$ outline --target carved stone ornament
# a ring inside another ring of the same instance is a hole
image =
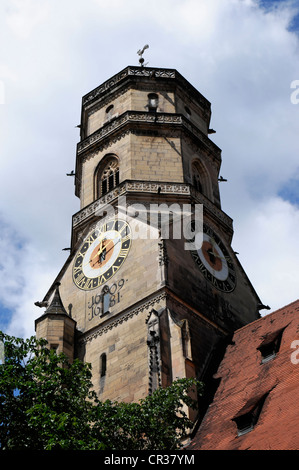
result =
[[[172,127],[179,126],[187,131],[189,135],[193,135],[208,150],[220,160],[221,151],[204,133],[181,114],[165,113],[159,113],[155,114],[139,111],[127,111],[111,121],[105,124],[99,129],[79,143],[77,147],[77,155],[79,156],[99,143],[101,145],[102,141],[110,136],[114,136],[115,132],[121,130],[126,125],[130,123],[134,129],[138,123],[166,125],[171,125]]]
[[[196,202],[202,204],[204,208],[229,228],[232,229],[232,219],[220,209],[211,201],[191,185],[183,183],[164,183],[152,181],[133,181],[127,180],[120,184],[115,188],[80,211],[73,215],[72,223],[74,228],[80,225],[89,219],[94,217],[101,206],[102,207],[108,203],[114,203],[118,197],[127,193],[141,192],[144,193],[157,193],[159,187],[162,194],[166,194],[191,196]]]
[[[147,318],[148,334],[147,338],[148,352],[149,380],[149,394],[154,393],[152,392],[161,386],[161,364],[160,341],[160,333],[159,316],[157,311],[153,309],[150,313],[148,320]]]

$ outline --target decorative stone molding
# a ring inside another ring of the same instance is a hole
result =
[[[211,201],[191,185],[183,183],[167,183],[152,181],[126,180],[111,191],[90,204],[77,213],[73,215],[73,228],[75,228],[85,221],[95,216],[98,210],[106,204],[112,204],[116,202],[117,198],[125,194],[142,193],[152,193],[157,194],[158,188],[161,188],[160,193],[164,195],[182,195],[189,196],[199,203],[203,204],[204,208],[215,216],[219,220],[228,227],[232,228],[232,219],[220,209]]]
[[[123,127],[129,125],[136,128],[136,125],[141,124],[148,124],[169,125],[173,128],[176,126],[180,127],[203,143],[206,148],[220,159],[220,150],[204,133],[181,114],[165,113],[152,113],[140,111],[126,111],[126,112],[105,124],[99,129],[82,141],[77,144],[77,157],[81,156],[84,152],[88,151],[96,145],[101,145],[102,141],[113,135],[115,139],[115,132],[120,132]]]
[[[96,99],[101,97],[105,93],[109,92],[118,85],[126,78],[129,76],[150,77],[149,78],[155,77],[170,78],[175,78],[175,70],[146,68],[142,67],[128,67],[119,73],[115,75],[111,78],[84,96],[82,100],[82,106],[90,105],[89,104]]]
[[[137,180],[133,181],[127,181],[127,191],[147,192],[151,192],[156,193],[160,187],[160,194],[183,194],[190,195],[190,189],[188,184],[182,183],[168,183],[149,181],[140,181]]]
[[[210,108],[210,102],[197,90],[178,72],[174,69],[158,68],[129,66],[124,69],[84,96],[82,100],[82,106],[86,108],[96,101],[103,98],[108,94],[117,91],[118,88],[132,77],[133,81],[141,78],[143,82],[147,79],[166,79],[177,83],[190,95],[195,95],[197,100],[205,110]]]
[[[152,310],[158,308],[161,302],[167,303],[170,311],[179,309],[185,318],[188,313],[194,318],[199,320],[203,319],[208,322],[221,332],[227,334],[227,331],[217,324],[217,318],[209,319],[208,315],[201,315],[199,311],[179,300],[177,298],[172,292],[166,288],[160,290],[158,293],[140,302],[131,308],[127,309],[122,313],[100,324],[96,327],[89,331],[83,332],[78,340],[80,344],[85,344],[108,332],[121,324],[146,311],[149,312],[146,321],[147,325],[149,323],[151,316]],[[232,318],[230,312],[226,311],[224,316]]]
[[[88,218],[95,215],[96,211],[102,206],[106,204],[115,202],[118,197],[126,193],[142,192],[145,193],[157,193],[159,187],[161,188],[160,192],[164,194],[178,194],[190,195],[190,186],[183,183],[168,183],[144,181],[135,180],[137,181],[126,180],[111,191],[98,199],[80,211],[73,215],[73,227],[75,227]]]
[[[158,244],[159,246],[159,265],[161,266],[168,265],[169,259],[167,254],[167,250],[165,240],[163,239],[161,239]]]
[[[156,310],[152,309],[148,318],[146,322],[148,329],[147,343],[148,347],[148,355],[149,377],[149,394],[152,394],[154,390],[155,390],[162,385],[161,376],[161,361],[160,338],[160,330],[159,315]]]
[[[160,235],[160,241],[158,242],[159,250],[159,264],[161,271],[161,285],[168,285],[168,266],[169,260],[167,250],[166,242]]]

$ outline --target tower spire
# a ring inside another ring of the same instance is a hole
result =
[[[37,337],[42,337],[47,339],[50,349],[55,349],[58,353],[63,352],[69,359],[72,363],[74,357],[75,333],[76,329],[76,321],[68,315],[64,307],[61,299],[59,290],[60,282],[55,283],[55,290],[51,301],[44,314],[35,321],[35,328]]]
[[[60,282],[55,283],[55,291],[51,302],[47,308],[45,312],[47,314],[64,314],[68,315],[63,305],[60,294],[59,290]]]

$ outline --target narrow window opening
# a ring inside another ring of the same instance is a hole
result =
[[[105,180],[102,180],[102,195],[103,195],[107,193],[107,179],[103,179]]]
[[[191,116],[191,111],[186,105],[185,108],[186,115],[188,118],[188,120]]]
[[[100,358],[100,376],[103,377],[106,375],[107,367],[107,357],[105,353],[103,353]]]
[[[117,171],[115,173],[115,184],[118,185],[119,183],[119,171],[117,168]]]
[[[109,191],[113,189],[114,185],[114,174],[111,172],[109,176]]]
[[[149,112],[156,112],[157,110],[159,98],[157,94],[153,93],[149,93],[151,94],[148,94],[148,108]]]
[[[114,110],[114,105],[111,105],[107,107],[106,112],[106,117],[107,119],[111,119],[112,118],[113,108]]]
[[[103,315],[109,313],[110,301],[110,296],[109,292],[105,292],[103,295],[103,300],[102,298],[103,306]]]
[[[200,179],[199,173],[196,167],[195,169],[194,167],[193,172],[193,184],[196,190],[200,192],[202,192],[202,185]]]

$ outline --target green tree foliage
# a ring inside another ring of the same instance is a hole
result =
[[[81,450],[169,450],[178,448],[183,437],[191,424],[184,409],[184,405],[194,408],[196,403],[189,395],[191,389],[197,389],[198,393],[202,393],[202,384],[193,379],[179,379],[169,387],[159,389],[138,403],[100,402],[92,388],[92,375],[91,366],[76,359],[71,364],[65,356],[47,348],[47,342],[33,337],[26,340],[9,336],[0,332],[0,340],[5,344],[5,360],[0,366],[0,450],[50,450],[54,449]]]

